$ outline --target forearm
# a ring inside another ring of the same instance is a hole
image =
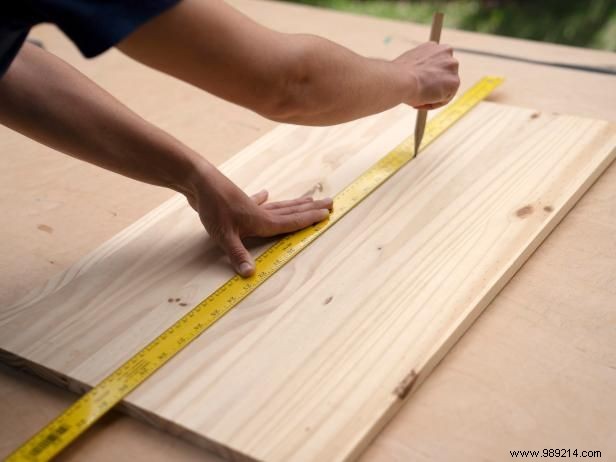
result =
[[[414,91],[414,79],[403,72],[395,62],[363,57],[341,46],[317,36],[298,34],[289,36],[288,42],[296,51],[295,66],[297,75],[290,79],[288,93],[291,101],[285,121],[309,125],[329,125],[352,120],[386,110],[408,100]]]
[[[183,0],[180,4],[144,25],[119,44],[118,48],[133,58],[223,98],[253,110],[268,118],[279,121],[315,125],[335,124],[382,111],[408,100],[413,90],[413,78],[399,68],[398,63],[362,57],[351,51],[330,41],[312,35],[279,33],[259,25],[221,1]]]
[[[255,272],[253,259],[240,239],[250,236],[270,237],[282,233],[290,233],[327,218],[332,205],[331,199],[313,200],[310,196],[276,203],[267,203],[267,192],[264,190],[250,198],[206,160],[173,138],[142,119],[72,68],[51,54],[30,45],[25,45],[7,72],[0,80],[0,123],[38,141],[65,153],[135,179],[172,188],[186,195],[190,204],[198,213],[210,236],[227,254],[235,270],[245,278]]]
[[[206,163],[203,159],[173,138],[142,119],[80,73],[56,57],[27,43],[22,49],[6,74],[0,80],[0,122],[5,125],[33,139],[72,156],[138,180],[161,186],[169,187],[185,192],[187,181],[196,165]]]

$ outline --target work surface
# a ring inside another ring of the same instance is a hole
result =
[[[607,456],[614,448],[594,447],[614,432],[614,419],[596,418],[606,396],[601,387],[614,382],[614,314],[616,251],[614,243],[616,191],[612,166],[498,298],[364,456],[368,460],[450,458],[475,460],[508,458],[508,449],[564,446],[603,450]],[[9,302],[82,256],[168,196],[168,192],[146,187],[61,157],[5,131],[1,143],[12,168],[3,170],[3,184],[12,192],[3,194],[3,208],[12,219],[3,230],[3,260],[2,303]],[[274,125],[142,69],[111,53],[99,61],[78,65],[121,99],[219,163]],[[498,94],[500,101],[614,120],[614,78],[460,55],[465,87],[485,72],[507,75],[508,85]],[[309,30],[324,34],[366,53],[392,57],[406,46],[403,37],[418,41],[427,34],[424,28],[308,10],[300,16],[291,14],[296,7],[243,2],[239,5],[259,20],[287,30]],[[147,454],[149,458],[204,457],[203,452],[123,418],[111,418],[72,448],[64,457],[118,459]],[[8,451],[69,402],[72,398],[9,371],[2,376],[2,451]],[[606,65],[614,63],[614,55],[532,45],[542,59],[554,51],[554,59]],[[521,45],[494,39],[487,40],[468,34],[446,32],[443,39],[467,47],[501,42],[499,51],[520,52]],[[56,34],[42,28],[40,32],[51,50],[78,62]],[[125,86],[139,75],[140,87]],[[285,15],[274,22],[272,9]],[[45,166],[45,171],[29,167],[35,163]],[[170,114],[168,100],[178,104]],[[539,99],[543,93],[551,100]],[[24,170],[29,176],[24,185]]]
[[[616,157],[616,124],[482,102],[295,258],[124,400],[131,413],[233,460],[294,461],[347,461],[355,458],[423,380],[563,216]],[[0,307],[0,360],[31,369],[47,379],[80,391],[86,386],[94,386],[233,274],[218,248],[203,231],[202,224],[183,196],[178,194],[18,303]],[[335,197],[332,221],[344,206],[338,193],[408,135],[408,109],[402,107],[347,124],[324,128],[279,126],[220,166],[233,181],[249,192],[269,183],[271,198],[295,197],[307,192]],[[616,413],[616,401],[594,410],[603,419]],[[610,382],[596,383],[596,393],[609,394]]]

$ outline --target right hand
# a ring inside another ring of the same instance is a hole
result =
[[[458,62],[453,56],[453,50],[450,46],[438,44],[434,42],[428,42],[406,52],[393,61],[401,67],[403,72],[413,80],[409,86],[413,89],[405,102],[417,109],[435,109],[448,103],[456,93],[460,84],[458,72]]]

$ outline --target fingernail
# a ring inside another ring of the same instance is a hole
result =
[[[248,262],[244,262],[242,263],[241,263],[239,268],[239,272],[241,276],[246,277],[250,276],[252,273],[252,264],[251,266]]]

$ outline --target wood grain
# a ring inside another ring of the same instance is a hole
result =
[[[228,457],[273,460],[345,460],[356,455],[417,386],[497,292],[615,156],[616,129],[608,123],[483,103],[366,201],[127,399],[128,409]],[[3,308],[0,317],[0,345],[4,358],[26,367],[43,366],[52,377],[65,377],[66,385],[93,385],[231,274],[219,253],[210,243],[184,201],[175,197],[19,304]],[[226,163],[222,169],[249,191],[270,184],[275,198],[311,191],[332,195],[405,136],[409,127],[399,111],[328,129],[279,127]]]

